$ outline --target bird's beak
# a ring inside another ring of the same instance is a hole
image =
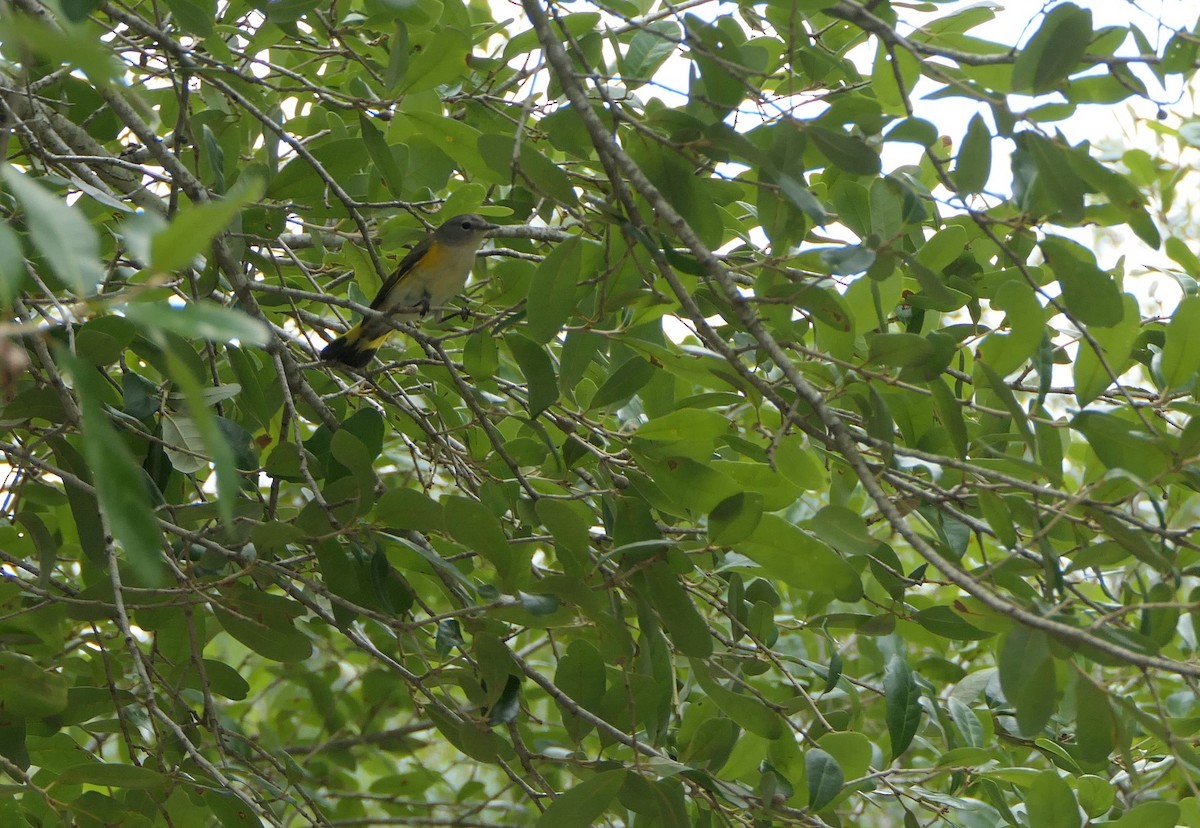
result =
[[[485,224],[484,229],[488,232],[492,232],[499,229],[500,225],[490,224]]]

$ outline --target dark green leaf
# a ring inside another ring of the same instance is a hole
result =
[[[982,640],[993,637],[995,633],[980,629],[971,624],[947,606],[935,606],[918,612],[914,618],[922,627],[940,636],[954,640]]]
[[[437,653],[444,658],[450,655],[454,649],[464,647],[465,643],[461,633],[461,626],[459,620],[451,618],[438,621],[435,642],[435,648]]]
[[[68,687],[65,678],[58,673],[47,670],[26,656],[11,652],[0,652],[0,706],[7,715],[41,718],[61,713],[68,705]]]
[[[740,492],[720,502],[709,514],[708,523],[708,536],[711,543],[723,545],[729,545],[745,539],[756,529],[763,513],[763,495],[753,492]]]
[[[503,690],[499,698],[488,712],[487,723],[492,726],[507,724],[515,721],[520,711],[520,691],[521,681],[517,676],[509,675],[506,680]]]
[[[24,210],[31,240],[59,280],[81,298],[93,294],[104,275],[100,262],[99,242],[96,231],[83,216],[82,210],[73,209],[30,177],[17,171],[14,167],[5,165],[0,171],[0,177]]]
[[[211,302],[195,302],[179,306],[160,304],[132,304],[125,309],[125,317],[142,329],[176,334],[186,339],[202,339],[218,342],[238,342],[242,345],[266,345],[269,340],[269,331],[263,323],[239,311],[226,308]]]
[[[1200,368],[1200,297],[1190,296],[1184,298],[1173,314],[1166,332],[1166,340],[1163,347],[1160,368],[1165,388],[1170,389],[1182,386],[1194,379]]]
[[[849,173],[866,176],[877,175],[881,172],[881,163],[878,154],[859,138],[837,131],[811,125],[805,132],[821,152],[833,165]]]
[[[231,192],[223,199],[190,206],[180,210],[169,226],[154,237],[151,248],[151,260],[148,265],[153,269],[167,272],[181,270],[191,266],[195,257],[206,251],[211,241],[237,217],[244,207],[258,199],[263,193],[263,183],[252,177],[242,175]]]
[[[536,416],[556,402],[558,397],[558,390],[553,364],[543,346],[519,334],[506,335],[505,340],[527,382],[528,392],[527,405],[531,416]]]
[[[1092,15],[1090,10],[1082,9],[1072,3],[1062,3],[1052,9],[1026,47],[1019,52],[1013,68],[1013,91],[1031,90],[1035,94],[1041,94],[1052,90],[1070,74],[1080,68],[1079,63],[1088,47],[1092,34]]]
[[[1086,325],[1110,327],[1119,323],[1123,317],[1123,303],[1121,294],[1111,276],[1100,269],[1090,251],[1075,242],[1059,237],[1050,237],[1041,242],[1041,248],[1048,264],[1053,270],[1062,288],[1062,301],[1074,318]]]
[[[621,769],[602,772],[572,787],[551,802],[536,823],[536,828],[588,828],[601,817],[615,799],[626,777],[626,770]]]
[[[1070,787],[1057,771],[1045,771],[1037,775],[1027,790],[1026,804],[1031,826],[1050,828],[1079,828],[1081,821],[1078,804]]]
[[[717,682],[709,673],[703,662],[691,661],[692,673],[707,696],[730,718],[739,725],[752,733],[767,739],[778,739],[784,732],[783,723],[779,716],[754,697],[730,690]]]
[[[913,674],[905,658],[901,655],[895,655],[888,661],[884,675],[883,684],[886,707],[886,722],[891,741],[891,754],[893,758],[899,757],[909,746],[919,727],[922,716],[922,709],[919,704],[920,692]]]
[[[627,401],[634,394],[647,384],[655,374],[655,367],[648,361],[639,357],[631,357],[619,366],[597,390],[591,401],[590,408],[595,409]]]
[[[669,635],[681,652],[693,658],[708,658],[712,653],[712,637],[704,618],[697,610],[695,605],[678,578],[667,564],[659,562],[645,569],[645,581],[651,601]]]
[[[214,32],[214,20],[217,15],[217,5],[215,0],[167,0],[167,5],[173,16],[187,32],[206,38]]]
[[[999,659],[1000,684],[1009,702],[1016,710],[1017,721],[1022,735],[1032,737],[1041,733],[1057,705],[1057,688],[1054,665],[1044,633],[1019,626],[1009,633],[1001,643]]]
[[[144,475],[135,463],[126,445],[118,435],[104,410],[105,391],[99,374],[91,366],[65,351],[60,351],[57,358],[72,376],[79,394],[85,438],[83,450],[93,473],[99,502],[113,536],[123,549],[127,560],[143,585],[157,585],[165,573],[162,555],[162,536],[149,499]]]
[[[212,606],[214,615],[224,630],[248,648],[273,661],[288,663],[303,661],[312,654],[312,644],[308,637],[295,627],[292,619],[304,611],[298,604],[281,596],[264,593],[255,588],[232,584],[223,588]]]
[[[105,787],[113,787],[135,789],[163,789],[167,784],[167,778],[150,768],[126,764],[118,764],[95,762],[85,762],[67,768],[56,778],[55,783],[61,785],[87,784]]]
[[[388,189],[396,198],[404,194],[403,174],[392,151],[381,132],[365,115],[360,113],[359,120],[360,130],[366,150]]]
[[[581,242],[578,236],[573,237],[557,245],[538,267],[531,282],[527,299],[527,318],[526,333],[536,343],[545,344],[557,336],[568,319],[576,308],[575,297],[582,259]]]
[[[976,114],[971,119],[964,139],[956,159],[953,179],[959,194],[979,193],[983,191],[990,176],[991,168],[991,134],[981,116]]]
[[[814,811],[818,811],[827,805],[840,793],[844,780],[843,770],[833,756],[819,748],[812,748],[805,753],[805,774],[808,786],[808,807]]]

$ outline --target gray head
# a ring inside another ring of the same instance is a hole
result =
[[[491,224],[479,215],[473,214],[461,214],[453,217],[444,222],[434,233],[435,238],[440,242],[450,245],[470,245],[476,248],[480,246],[488,232],[497,229],[497,225]]]

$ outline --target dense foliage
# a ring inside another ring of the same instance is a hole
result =
[[[1040,9],[1023,35],[995,25],[986,6],[811,0],[491,4],[475,0],[8,0],[0,6],[0,115],[6,159],[0,177],[1,423],[8,477],[0,533],[0,821],[5,825],[864,825],[1199,826],[1200,477],[1196,382],[1200,367],[1200,264],[1191,241],[1188,155],[1200,129],[1163,97],[1186,101],[1200,45],[1194,32],[1100,24],[1071,2]],[[364,371],[320,363],[317,351],[360,314],[394,264],[442,218],[469,211],[501,224],[459,306],[405,327]],[[1058,131],[1085,116],[1095,137],[1117,132],[1111,115],[1157,110],[1103,150]]]

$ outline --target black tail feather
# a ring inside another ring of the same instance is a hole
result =
[[[352,342],[344,335],[334,340],[324,347],[320,354],[322,360],[329,362],[339,362],[357,368],[365,368],[373,358],[377,349],[360,347],[360,339]]]

